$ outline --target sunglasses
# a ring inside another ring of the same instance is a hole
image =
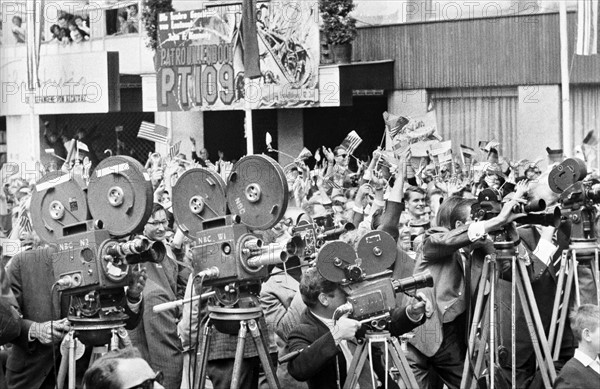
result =
[[[150,378],[135,386],[126,389],[151,389],[154,387],[154,383],[157,382],[162,385],[163,379],[164,377],[162,372],[158,371],[155,376],[154,378]]]

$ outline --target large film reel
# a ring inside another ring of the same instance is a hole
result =
[[[385,271],[393,264],[396,258],[396,244],[393,238],[385,232],[381,231],[370,231],[361,238],[356,251],[347,243],[339,241],[330,242],[324,245],[320,250],[317,257],[317,268],[320,274],[329,281],[340,283],[356,282],[360,281],[366,277],[372,276]]]
[[[362,262],[361,266],[366,275],[373,275],[387,270],[394,262],[396,258],[396,243],[392,237],[387,233],[382,231],[370,231],[362,237],[357,246],[357,253]]]
[[[93,172],[88,189],[89,206],[92,217],[96,220],[102,221],[104,227],[113,237],[121,237],[138,231],[142,229],[151,215],[153,203],[153,192],[149,177],[144,168],[138,161],[130,157],[122,156],[113,156],[102,161]]]
[[[548,182],[552,191],[556,193],[561,193],[567,189],[567,188],[575,183],[584,179],[587,175],[587,168],[586,164],[583,160],[576,158],[569,158],[560,163],[560,164],[553,168],[548,177]]]
[[[38,181],[33,192],[30,207],[32,226],[40,238],[47,243],[54,243],[64,235],[63,227],[84,222],[90,219],[85,184],[82,179],[75,177],[68,172],[56,171],[47,174]]]
[[[239,216],[242,223],[252,230],[265,230],[274,227],[285,213],[288,202],[288,184],[283,170],[277,162],[269,157],[262,155],[250,155],[241,159],[234,165],[227,184],[227,201],[230,212]]]
[[[221,177],[216,173],[208,169],[202,168],[193,168],[183,173],[178,179],[173,189],[172,199],[174,216],[177,221],[179,226],[187,236],[196,237],[198,232],[202,231],[204,220],[225,216],[227,208],[225,196],[225,183]]]

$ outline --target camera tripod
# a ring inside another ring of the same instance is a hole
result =
[[[355,388],[359,380],[362,371],[368,356],[371,364],[371,376],[372,388],[376,388],[376,382],[373,373],[373,363],[372,346],[377,344],[384,349],[384,354],[386,358],[386,364],[385,369],[387,374],[389,370],[387,365],[388,357],[391,356],[395,368],[398,369],[405,388],[417,388],[418,385],[397,338],[391,336],[388,331],[367,331],[365,338],[357,347],[348,371],[350,372],[344,385],[344,389],[351,389]],[[388,375],[386,374],[384,387],[387,388]]]
[[[238,336],[231,385],[231,389],[239,388],[243,356],[245,348],[246,336],[249,329],[255,345],[269,385],[270,389],[279,389],[280,387],[275,373],[275,369],[268,354],[267,343],[265,339],[266,328],[264,328],[260,320],[263,316],[262,308],[258,303],[255,307],[241,308],[208,306],[209,318],[202,328],[202,343],[197,355],[196,365],[199,369],[199,373],[195,375],[193,388],[205,389],[206,369],[210,342],[212,331],[216,330],[225,333],[232,333],[237,332]]]
[[[493,389],[497,386],[502,385],[502,381],[496,381],[498,355],[497,334],[496,299],[497,283],[499,276],[498,261],[511,261],[511,344],[512,348],[511,373],[512,388],[516,388],[516,299],[518,295],[524,313],[527,326],[543,381],[546,388],[551,388],[556,377],[556,373],[550,351],[550,347],[546,337],[529,278],[523,261],[517,259],[514,242],[510,241],[494,241],[496,252],[485,257],[480,280],[473,317],[469,334],[468,351],[463,370],[463,378],[461,384],[461,389],[473,388],[476,384],[472,379],[471,370],[476,377],[480,377],[485,370],[484,362],[486,347],[489,354],[488,367],[489,377],[488,388]],[[481,325],[480,341],[477,348],[475,365],[471,359],[475,352],[475,343],[477,336],[477,329]],[[484,296],[486,292],[486,281],[489,282],[489,295],[484,306]]]
[[[580,263],[585,262],[591,266],[593,280],[596,288],[596,304],[600,306],[600,285],[599,262],[599,250],[597,242],[593,239],[572,239],[568,249],[564,250],[561,257],[560,269],[558,274],[557,287],[555,296],[549,336],[549,343],[553,348],[553,360],[558,360],[560,352],[563,334],[566,323],[567,315],[569,311],[571,299],[571,294],[574,288],[574,294],[575,302],[577,306],[581,305],[581,294],[578,273],[578,267]]]
[[[89,366],[91,366],[96,360],[109,351],[112,351],[132,345],[127,332],[124,328],[124,323],[116,324],[74,325],[64,338],[61,347],[62,358],[56,380],[58,389],[63,389],[68,374],[68,389],[76,389],[76,361],[85,353],[85,347],[82,342],[78,339],[76,332],[105,331],[110,331],[111,335],[110,344],[102,346],[94,346],[92,350]]]

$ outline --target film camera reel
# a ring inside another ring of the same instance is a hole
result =
[[[407,278],[396,280],[391,278],[392,273],[389,269],[396,260],[397,252],[396,243],[390,235],[382,231],[370,231],[359,241],[356,252],[348,243],[336,241],[325,244],[317,255],[317,269],[324,278],[332,282],[339,283],[347,295],[347,302],[340,307],[336,313],[340,316],[345,313],[376,330],[383,330],[390,321],[390,312],[395,308],[396,302],[395,297],[397,293],[432,286],[433,280],[429,271],[419,273]]]
[[[278,163],[269,157],[261,155],[250,155],[239,160],[234,166],[226,184],[216,174],[207,169],[201,168],[192,169],[183,174],[173,189],[173,207],[175,219],[187,235],[195,241],[192,250],[192,262],[195,274],[207,285],[216,286],[215,290],[218,301],[226,306],[234,306],[250,287],[259,285],[261,280],[267,276],[267,266],[286,261],[288,256],[297,250],[301,243],[291,241],[284,244],[264,244],[260,231],[267,230],[275,226],[285,214],[288,201],[288,186],[284,171]]]
[[[130,157],[116,156],[102,161],[93,172],[88,185],[79,177],[63,172],[52,172],[39,180],[32,195],[31,206],[32,225],[38,234],[50,247],[39,254],[52,257],[53,276],[62,296],[69,299],[68,312],[63,312],[75,327],[83,344],[101,345],[109,342],[112,329],[123,326],[127,317],[120,304],[124,296],[124,286],[128,283],[129,264],[151,260],[157,261],[164,257],[165,249],[162,243],[150,243],[147,238],[122,239],[129,235],[138,232],[144,227],[152,211],[153,190],[148,176],[140,163]]]

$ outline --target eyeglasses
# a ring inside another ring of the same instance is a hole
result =
[[[163,379],[164,377],[162,372],[158,371],[155,376],[154,378],[150,378],[135,386],[126,389],[152,389],[154,385],[155,381],[162,385]]]
[[[146,223],[155,227],[159,226],[157,225],[162,225],[163,227],[167,227],[169,222],[167,221],[169,220],[154,220],[156,221],[148,222]]]

